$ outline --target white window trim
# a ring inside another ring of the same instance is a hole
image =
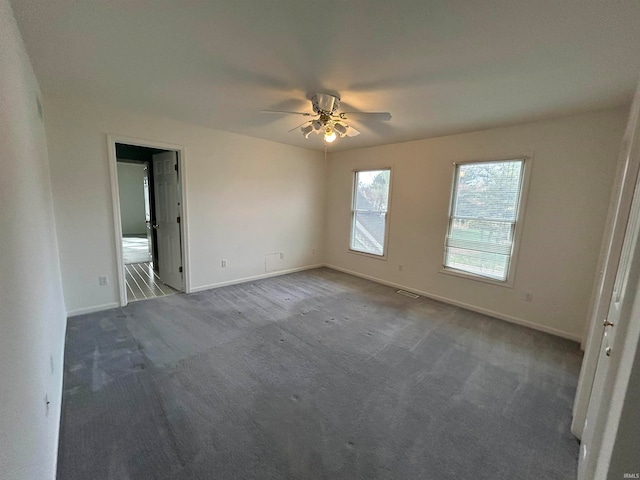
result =
[[[389,166],[383,167],[375,167],[359,169],[355,169],[351,171],[352,179],[352,189],[350,213],[349,234],[347,245],[348,246],[347,251],[352,254],[364,256],[370,258],[381,260],[387,260],[390,223],[391,201],[392,197],[393,169]],[[357,187],[356,184],[357,173],[362,172],[380,171],[381,170],[389,170],[389,186],[387,208],[385,223],[385,229],[383,250],[383,254],[379,255],[350,248],[353,231],[355,218],[355,204]]]
[[[504,281],[493,279],[445,266],[444,263],[446,244],[446,237],[443,246],[442,256],[443,260],[443,265],[439,273],[507,288],[513,288],[514,286],[521,243],[524,226],[529,186],[530,176],[532,166],[533,154],[519,155],[501,156],[497,158],[462,161],[453,163],[453,171],[451,185],[451,193],[447,220],[446,235],[449,235],[450,221],[454,202],[456,174],[457,168],[460,165],[475,163],[503,162],[510,160],[523,160],[522,182],[519,200],[518,214],[515,221],[514,236],[507,277]]]

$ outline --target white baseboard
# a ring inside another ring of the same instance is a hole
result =
[[[306,266],[283,270],[276,271],[258,275],[211,284],[202,286],[192,287],[189,293],[194,293],[207,290],[233,285],[245,283],[258,280],[307,270],[318,268],[325,266],[324,264],[315,264]]]
[[[73,310],[67,312],[67,317],[72,317],[101,311],[119,307],[122,306],[117,302],[110,303],[96,306],[82,308]]]
[[[496,318],[574,341],[581,342],[581,336],[572,334],[555,328],[541,325],[523,319],[455,300],[450,298],[437,295],[411,287],[357,272],[330,264],[316,264],[283,270],[201,286],[190,288],[192,293],[233,285],[245,283],[262,279],[318,268],[325,267],[382,284],[416,293],[428,298],[470,310]],[[115,302],[102,305],[78,309],[67,312],[68,317],[77,316],[120,307],[119,303]]]
[[[191,288],[190,293],[194,293],[206,290],[232,285],[244,283],[261,279],[283,275],[291,273],[323,267],[325,264],[316,264],[306,266],[266,273],[254,276],[248,277],[202,286]],[[67,311],[67,317],[72,317],[106,310],[122,306],[117,302],[110,303]]]
[[[330,264],[325,264],[324,266],[338,271],[393,287],[416,293],[431,299],[463,308],[493,317],[502,320],[520,325],[557,336],[578,342],[581,342],[581,336],[572,334],[555,328],[541,325],[516,317],[504,314],[480,307],[462,302],[446,297],[436,295],[397,283],[391,282],[375,277],[363,274]]]

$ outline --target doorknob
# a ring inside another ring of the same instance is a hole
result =
[[[605,349],[605,353],[607,356],[611,356],[612,350],[612,348],[610,347],[608,347]]]
[[[603,323],[603,326],[606,327],[610,326],[614,326],[614,323],[608,321],[608,319],[605,319]]]

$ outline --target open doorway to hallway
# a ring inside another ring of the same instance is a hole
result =
[[[178,152],[174,151],[115,142],[120,218],[123,273],[127,302],[169,295],[184,290],[182,259],[182,239],[180,226],[182,210]]]

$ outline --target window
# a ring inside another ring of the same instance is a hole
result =
[[[354,182],[352,206],[352,222],[351,227],[350,250],[380,256],[385,256],[385,242],[387,226],[387,218],[389,198],[390,174],[390,169],[359,171],[354,172]]]
[[[512,263],[524,175],[524,158],[511,160],[456,164],[448,231],[445,244],[445,268],[501,282],[507,281]]]

